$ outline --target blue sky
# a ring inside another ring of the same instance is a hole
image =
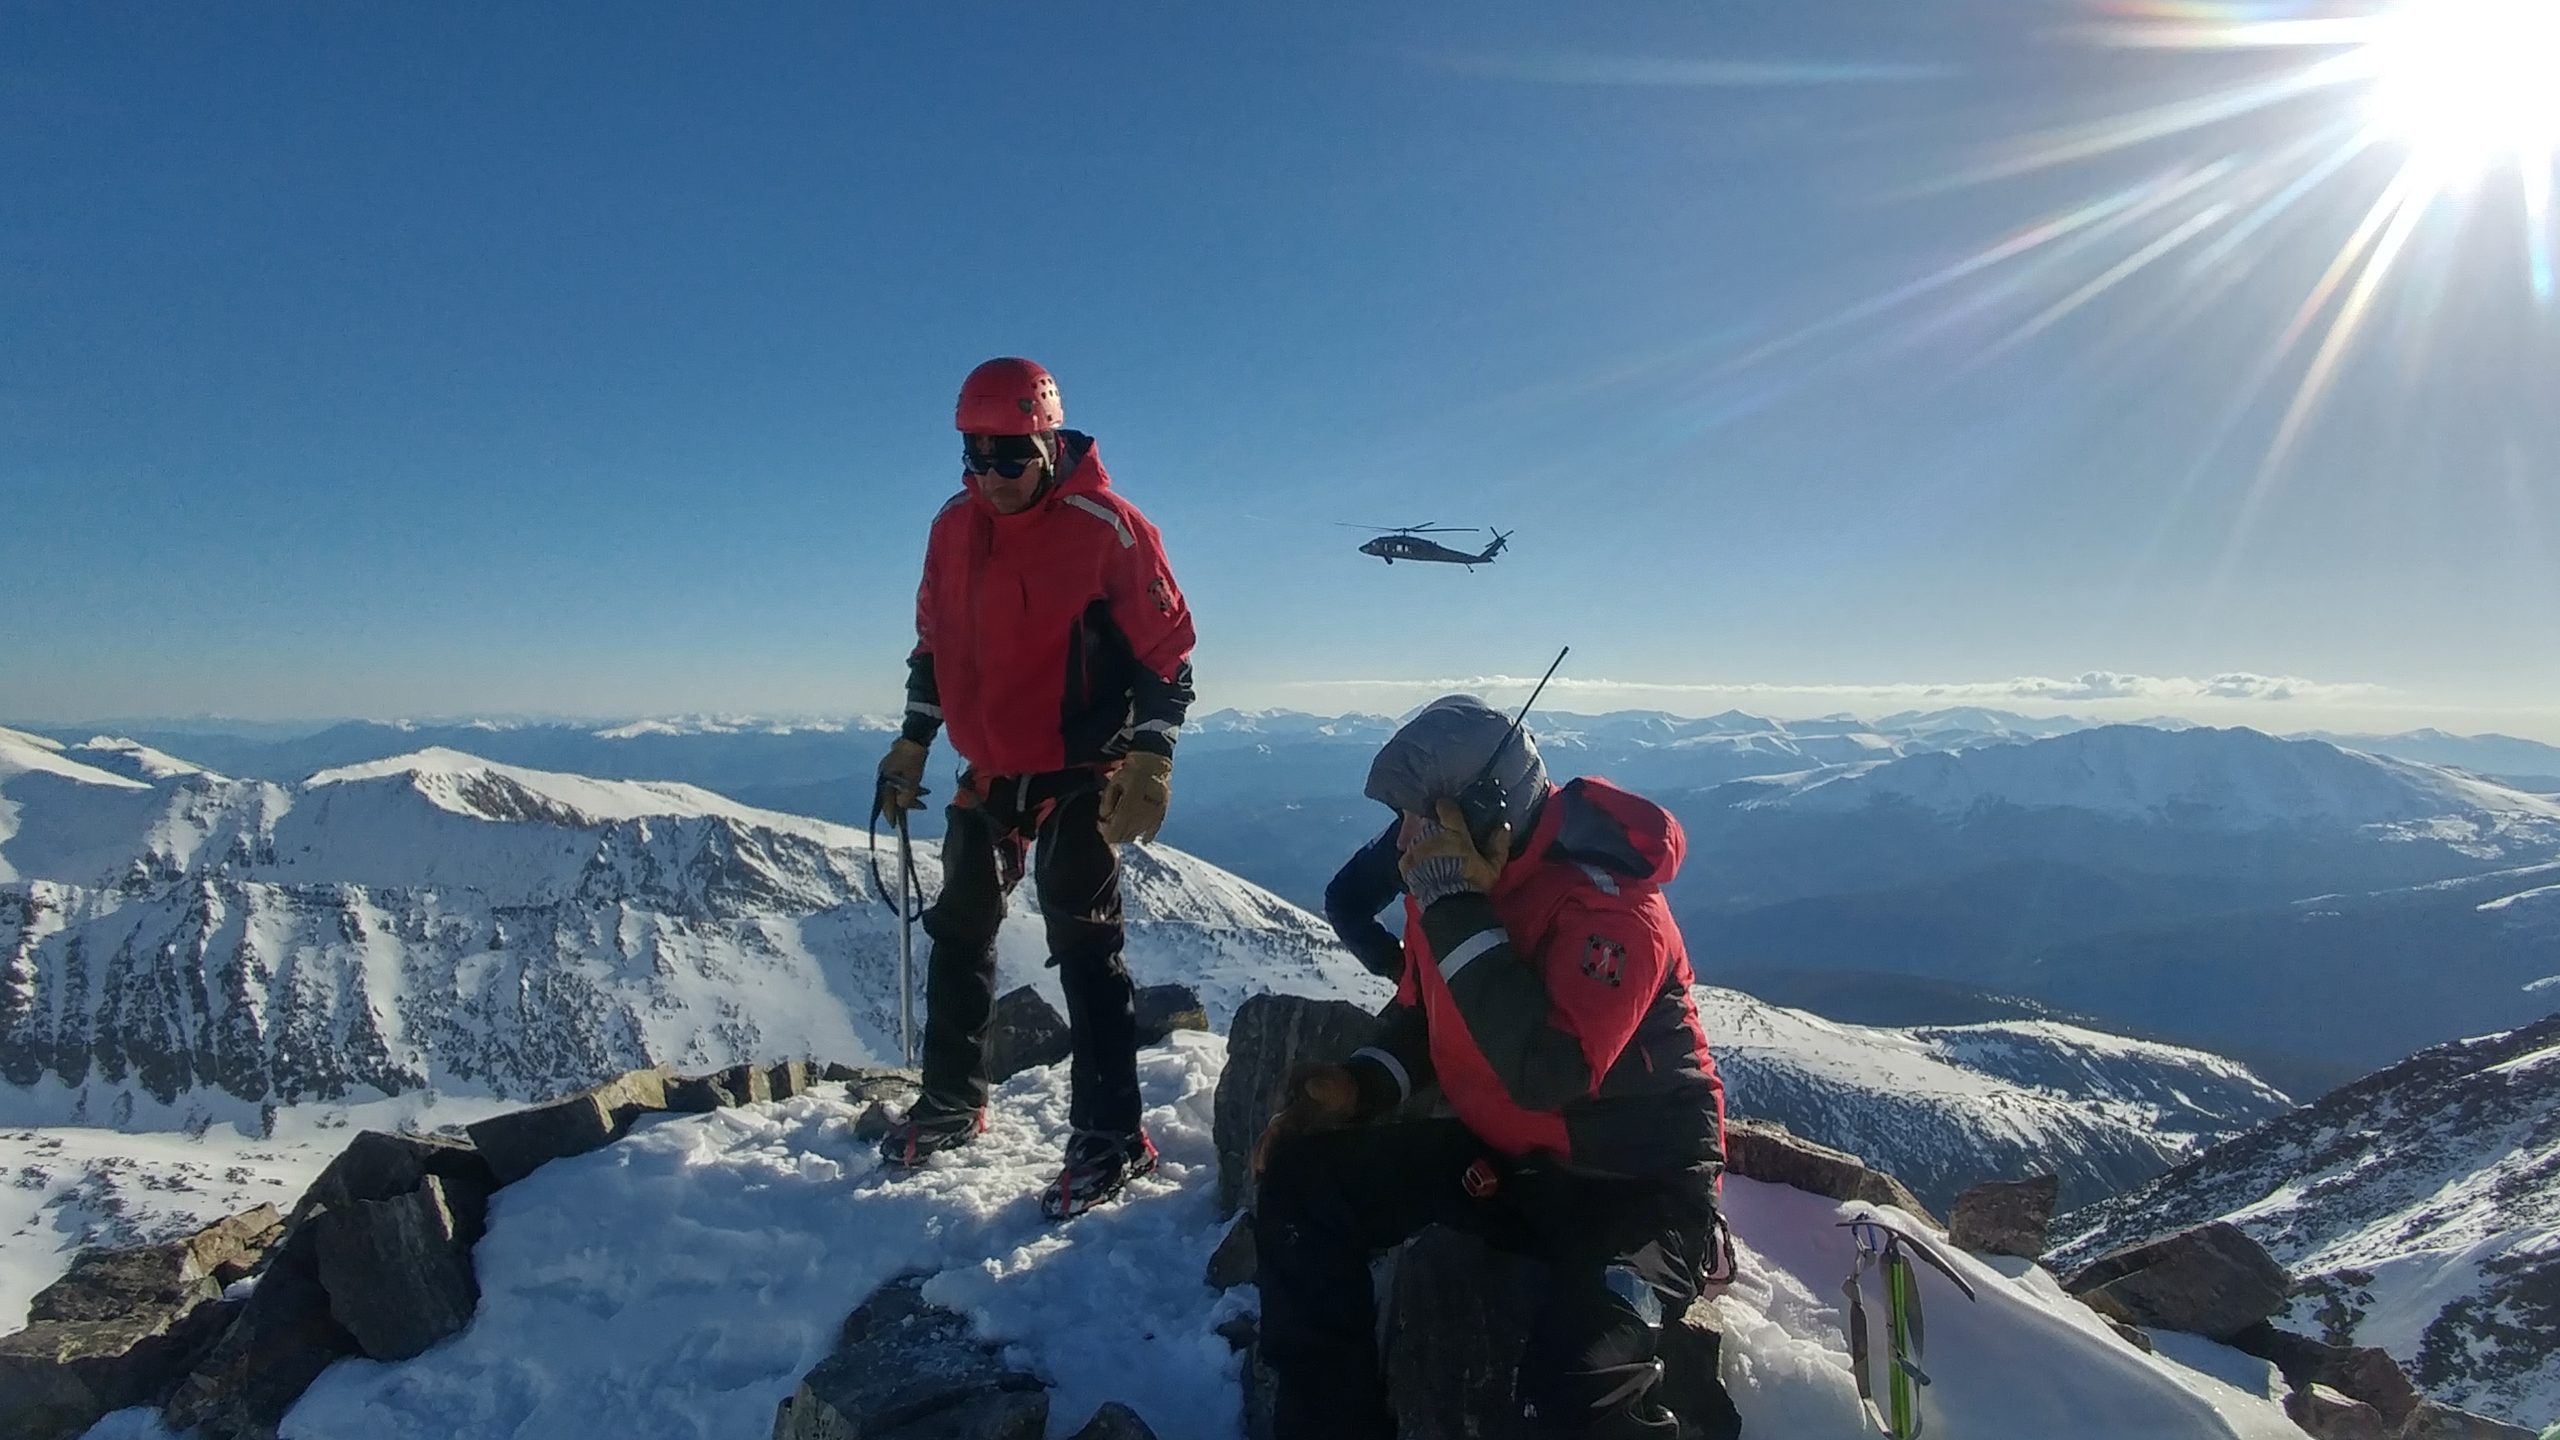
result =
[[[1573,706],[1878,712],[1945,701],[2302,726],[2439,724],[2560,738],[2560,318],[2534,295],[2514,176],[2493,172],[2414,223],[2308,418],[2278,444],[2320,325],[2253,391],[2250,378],[2398,161],[2379,144],[2262,224],[2241,224],[2345,99],[2317,96],[2119,150],[2068,143],[2273,62],[2090,44],[2074,4],[1769,2],[1707,5],[1141,6],[10,6],[0,24],[0,438],[0,718],[792,712],[886,708],[897,687],[924,524],[957,482],[949,401],[969,366],[1001,352],[1042,359],[1127,492],[1159,523],[1201,620],[1204,703],[1393,709],[1443,680],[1535,673],[1559,643],[1575,645]],[[1514,552],[1486,571],[1378,565],[1338,523],[1500,525]]]

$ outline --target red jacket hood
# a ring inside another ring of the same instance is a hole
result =
[[[1521,854],[1597,866],[1615,874],[1664,886],[1675,876],[1686,854],[1685,833],[1679,821],[1661,806],[1595,776],[1573,780],[1552,792]]]
[[[986,517],[999,521],[1011,521],[1038,514],[1073,495],[1098,496],[1110,489],[1109,477],[1098,457],[1098,445],[1092,437],[1081,432],[1061,431],[1060,435],[1070,467],[1065,479],[1049,487],[1038,502],[1011,516],[998,514],[979,488],[979,476],[963,472],[962,483],[974,506]]]

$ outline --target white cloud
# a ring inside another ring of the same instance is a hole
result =
[[[1930,706],[2134,702],[2151,706],[2206,701],[2324,704],[2371,701],[2392,692],[2380,685],[2232,672],[2201,678],[2092,671],[2073,677],[2025,676],[1993,681],[1822,683],[1632,681],[1559,675],[1549,689],[1561,693],[1720,697],[1742,700],[1766,697],[1801,697],[1902,706]],[[1430,694],[1526,689],[1537,677],[1480,675],[1407,680],[1320,680],[1289,682],[1292,689],[1371,689]]]

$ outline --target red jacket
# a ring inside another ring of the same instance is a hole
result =
[[[1404,968],[1396,1002],[1384,1013],[1376,1043],[1353,1058],[1374,1067],[1362,1088],[1373,1095],[1381,1075],[1405,1094],[1434,1075],[1459,1118],[1492,1148],[1516,1159],[1543,1155],[1587,1171],[1650,1174],[1722,1158],[1723,1092],[1690,991],[1694,980],[1686,949],[1660,888],[1676,871],[1686,847],[1680,824],[1660,807],[1604,781],[1585,777],[1553,791],[1491,895],[1455,894],[1425,909],[1408,897]]]
[[[1192,697],[1189,658],[1195,640],[1191,614],[1166,560],[1158,532],[1130,502],[1113,492],[1090,436],[1062,430],[1064,478],[1026,511],[1000,516],[971,483],[945,505],[932,524],[917,605],[917,644],[910,658],[906,735],[926,743],[943,723],[963,759],[984,775],[1029,775],[1103,762],[1133,748],[1169,754]]]

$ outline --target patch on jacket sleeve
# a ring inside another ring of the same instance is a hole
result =
[[[1170,584],[1166,577],[1158,576],[1151,583],[1149,589],[1150,596],[1162,614],[1170,619],[1175,613],[1175,605]]]
[[[1613,987],[1621,984],[1627,949],[1622,943],[1596,933],[1588,936],[1581,962],[1581,970],[1584,975]]]

